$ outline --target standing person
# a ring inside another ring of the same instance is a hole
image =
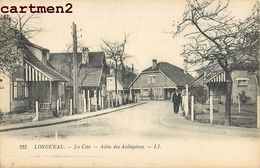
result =
[[[181,103],[181,98],[182,100],[181,95],[179,92],[179,91],[176,90],[173,94],[172,97],[173,106],[174,112],[176,115],[179,111],[179,106]]]

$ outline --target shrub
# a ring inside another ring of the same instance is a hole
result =
[[[246,104],[251,98],[247,96],[246,97],[246,92],[244,91],[241,92],[243,93],[239,93],[240,101],[241,103]]]
[[[206,89],[202,86],[194,86],[190,87],[191,96],[192,94],[194,97],[195,102],[201,103],[204,104],[206,102],[207,98],[207,93]]]

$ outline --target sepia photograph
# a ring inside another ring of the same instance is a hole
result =
[[[260,41],[260,0],[73,0],[0,0],[0,168],[7,168],[59,168],[63,167],[88,168],[110,167],[143,168],[175,168],[260,168]]]

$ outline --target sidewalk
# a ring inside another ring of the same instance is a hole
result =
[[[31,122],[18,123],[14,124],[0,125],[0,132],[15,130],[28,128],[39,127],[47,126],[52,125],[69,122],[75,121],[88,118],[94,117],[110,113],[125,109],[134,107],[140,105],[144,104],[146,102],[139,102],[133,104],[123,105],[119,107],[114,108],[110,108],[102,110],[95,112],[90,112],[68,116],[63,117],[59,118],[55,118],[46,120]]]
[[[205,133],[210,134],[228,135],[252,137],[260,137],[260,129],[254,128],[248,128],[232,126],[216,125],[208,123],[201,123],[194,121],[189,120],[179,114],[174,114],[171,109],[167,111],[166,111],[162,117],[160,119],[160,123],[165,126],[178,129],[179,130],[197,132]]]

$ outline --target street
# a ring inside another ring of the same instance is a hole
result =
[[[161,125],[160,120],[162,116],[172,110],[170,102],[148,102],[146,104],[132,108],[126,109],[109,114],[91,118],[81,120],[76,122],[72,122],[61,124],[43,127],[34,128],[18,130],[14,131],[6,132],[7,135],[11,135],[16,136],[20,138],[26,139],[49,138],[56,136],[60,138],[73,137],[102,137],[125,136],[138,137],[143,138],[152,137],[156,138],[170,137],[176,135],[171,129]]]
[[[17,130],[4,133],[5,136],[15,136],[22,139],[27,139],[58,138],[89,137],[114,137],[119,136],[124,137],[149,138],[180,138],[184,139],[191,138],[202,138],[200,137],[213,138],[220,137],[225,138],[229,138],[229,135],[223,134],[217,132],[203,131],[203,134],[200,130],[196,130],[196,127],[179,115],[173,114],[172,108],[172,104],[167,101],[154,101],[152,102],[148,102],[142,105],[114,112],[110,114],[103,115],[91,118],[83,119],[78,121],[66,123],[55,125]],[[182,125],[182,128],[177,127]]]
[[[16,147],[23,143],[29,147],[27,154],[19,150],[14,157],[19,158],[25,155],[34,159],[44,160],[48,161],[49,155],[57,159],[61,159],[65,157],[69,159],[77,159],[78,163],[85,163],[84,157],[93,162],[104,163],[104,158],[112,165],[116,166],[127,163],[131,161],[133,166],[140,166],[144,164],[161,165],[170,167],[171,165],[179,166],[189,161],[189,165],[200,165],[203,167],[211,165],[219,166],[223,166],[231,164],[243,167],[250,165],[252,167],[259,165],[260,155],[258,137],[251,137],[235,135],[231,135],[225,132],[217,131],[213,133],[210,129],[202,132],[199,128],[196,132],[195,126],[179,115],[173,114],[172,109],[172,104],[169,102],[157,101],[159,102],[148,102],[142,105],[91,118],[56,125],[18,130],[1,133],[1,137],[5,137],[2,144],[13,142],[12,148],[5,146],[1,152],[10,151],[18,151]],[[48,149],[40,149],[43,144],[61,144],[68,148],[65,150],[51,150],[50,154]],[[115,150],[117,144],[121,150]],[[14,155],[8,156],[13,159]],[[46,162],[47,165],[52,163]],[[194,126],[194,129],[189,128]],[[175,121],[177,123],[170,123]],[[8,163],[8,157],[6,158]]]

